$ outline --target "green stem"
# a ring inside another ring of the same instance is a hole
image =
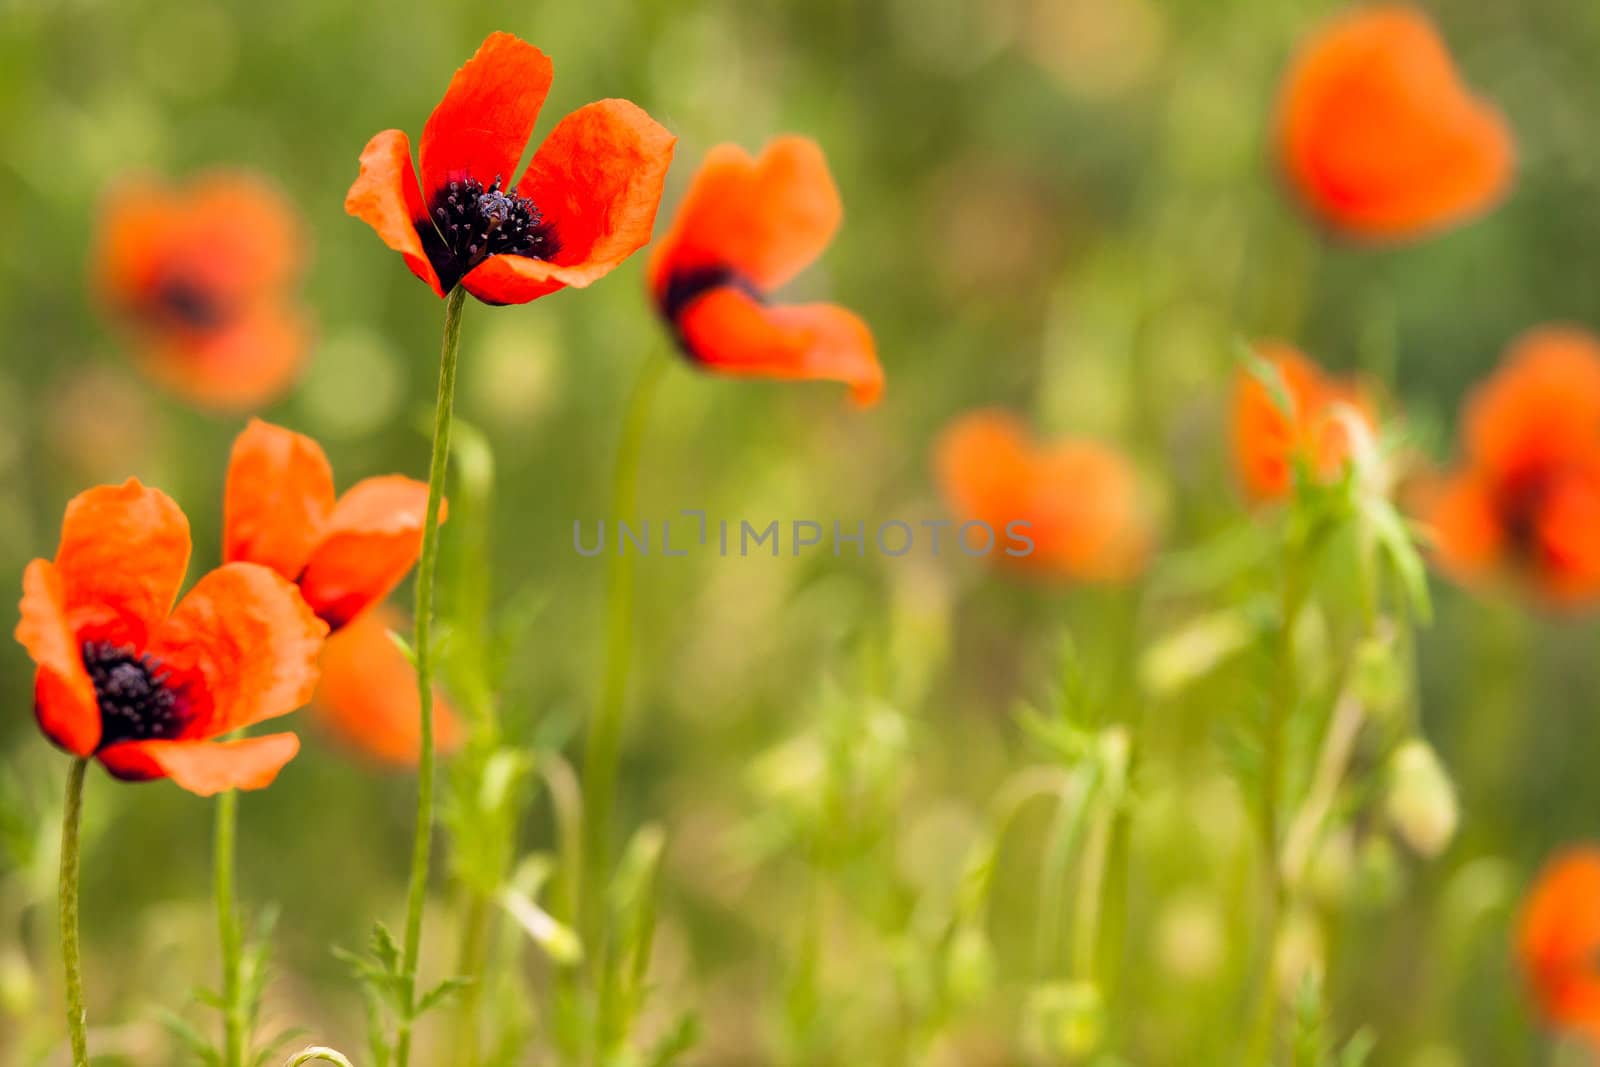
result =
[[[219,796],[216,803],[214,849],[214,888],[222,962],[222,1008],[224,1028],[223,1067],[244,1067],[244,1030],[240,992],[241,933],[235,909],[234,872],[238,795],[236,790],[228,790]]]
[[[456,1062],[465,1067],[475,1067],[479,1060],[478,1039],[478,1020],[487,950],[491,901],[475,889],[468,888],[466,913],[462,923],[462,934],[456,973],[470,981],[460,994],[456,1046]]]
[[[59,882],[59,915],[68,1015],[68,1026],[74,1067],[88,1067],[86,1018],[79,951],[79,881],[80,859],[79,830],[81,819],[83,787],[88,760],[80,757],[72,765],[68,777],[62,827]]]
[[[416,584],[416,601],[413,645],[420,703],[420,737],[416,819],[401,966],[403,1012],[397,1027],[395,1066],[408,1066],[416,1001],[416,979],[431,852],[435,766],[433,708],[433,670],[431,636],[434,585],[439,543],[439,518],[448,463],[461,323],[466,291],[458,286],[450,292],[446,305],[426,511]]]
[[[618,532],[618,522],[631,513],[636,499],[640,455],[654,396],[668,361],[651,355],[641,366],[624,418],[614,465],[610,522],[614,550],[609,559],[606,651],[600,703],[590,723],[585,752],[583,783],[584,838],[583,897],[579,911],[586,955],[593,961],[602,961],[613,807],[631,662],[634,556],[623,551]]]
[[[1267,713],[1263,742],[1262,845],[1265,903],[1263,929],[1265,937],[1258,1011],[1257,1045],[1264,1063],[1270,1063],[1276,1054],[1278,1019],[1276,979],[1276,957],[1278,930],[1284,908],[1284,886],[1279,841],[1279,809],[1285,770],[1285,731],[1296,700],[1297,672],[1294,637],[1302,601],[1300,569],[1305,559],[1305,547],[1292,529],[1285,544],[1274,692]]]

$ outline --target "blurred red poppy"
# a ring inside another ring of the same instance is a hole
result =
[[[328,639],[321,660],[321,679],[312,700],[312,709],[318,719],[344,744],[379,762],[402,767],[416,766],[420,750],[420,703],[415,670],[388,633],[401,627],[402,619],[390,608],[380,605],[362,614]],[[434,740],[436,751],[449,752],[460,746],[463,732],[458,718],[436,686],[434,696]]]
[[[310,438],[254,418],[235,441],[227,474],[224,504],[224,560],[260,563],[297,584],[308,605],[335,631],[369,607],[381,601],[415,564],[420,551],[428,492],[426,484],[396,475],[365,478],[336,498],[331,467],[321,448]],[[441,504],[440,522],[448,509]]]
[[[1511,182],[1515,153],[1511,133],[1497,110],[1475,98],[1462,83],[1447,48],[1427,16],[1408,6],[1385,5],[1363,8],[1337,18],[1314,35],[1293,62],[1282,91],[1278,122],[1283,166],[1304,203],[1331,227],[1358,237],[1385,240],[1407,239],[1454,224],[1484,211],[1503,197]]]
[[[1062,440],[1047,444],[1035,443],[1024,423],[1002,410],[983,410],[961,417],[945,430],[936,448],[935,470],[949,507],[962,522],[981,522],[1001,536],[1014,522],[1026,522],[1025,535],[1033,547],[1023,555],[996,550],[989,555],[997,561],[1039,574],[1089,581],[1121,581],[1140,573],[1148,559],[1153,539],[1148,516],[1141,505],[1136,474],[1127,458],[1107,446],[1087,440]]]
[[[310,328],[293,294],[306,257],[306,243],[298,216],[277,190],[263,179],[246,173],[218,171],[172,187],[142,176],[115,182],[105,197],[93,267],[97,292],[108,310],[129,331],[140,367],[161,384],[193,405],[224,411],[247,411],[272,401],[292,385],[310,349]]]
[[[1572,847],[1553,859],[1545,868],[1525,899],[1518,927],[1516,951],[1528,986],[1542,1017],[1552,1025],[1578,1033],[1600,1049],[1600,847]]]
[[[772,306],[767,297],[815,260],[831,240],[842,219],[842,205],[820,148],[808,139],[788,135],[771,141],[756,160],[734,144],[714,147],[695,176],[667,236],[653,250],[648,279],[654,301],[685,352],[701,367],[720,374],[788,379],[827,379],[846,383],[856,404],[871,404],[880,397],[885,382],[869,327],[854,313],[832,304]]]
[[[390,248],[401,254],[410,270],[443,297],[458,284],[487,304],[521,304],[568,286],[585,287],[606,274],[649,241],[676,139],[633,103],[613,98],[586,105],[562,119],[539,148],[519,183],[511,183],[553,79],[551,62],[541,51],[508,33],[493,33],[456,75],[425,125],[420,142],[420,183],[413,167],[408,136],[397,128],[376,134],[362,152],[360,174],[347,195],[346,211],[370,225]]]
[[[1600,596],[1600,340],[1575,328],[1547,327],[1529,333],[1514,344],[1497,372],[1474,392],[1464,410],[1465,465],[1424,494],[1423,510],[1433,526],[1441,565],[1465,581],[1511,572],[1553,602],[1574,603]]]
[[[1232,430],[1235,463],[1247,494],[1256,501],[1284,499],[1292,492],[1297,460],[1320,480],[1330,481],[1339,477],[1350,457],[1349,429],[1343,419],[1352,415],[1370,426],[1375,422],[1372,401],[1360,385],[1333,379],[1308,358],[1289,345],[1267,341],[1256,345],[1257,353],[1275,367],[1287,395],[1277,399],[1265,383],[1242,369],[1236,379],[1233,405]],[[1279,405],[1287,400],[1289,412]]]
[[[167,777],[196,794],[266,787],[299,749],[295,735],[286,733],[222,742],[214,738],[296,709],[307,701],[317,678],[316,660],[327,631],[288,582],[265,567],[232,562],[208,574],[173,608],[192,548],[186,517],[166,494],[131,481],[88,490],[68,503],[55,560],[34,559],[24,573],[21,619],[14,634],[36,663],[35,710],[42,731],[58,746],[80,757],[96,756],[117,777],[133,780]]]

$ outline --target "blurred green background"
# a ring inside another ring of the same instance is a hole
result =
[[[793,291],[854,307],[873,326],[890,385],[880,408],[857,413],[834,386],[737,382],[672,371],[650,430],[640,516],[703,508],[716,518],[918,521],[942,514],[927,457],[938,428],[968,408],[999,403],[1031,416],[1044,431],[1104,437],[1138,457],[1169,548],[1194,545],[1247,520],[1229,471],[1224,417],[1236,338],[1284,336],[1330,367],[1370,372],[1426,450],[1448,457],[1458,402],[1518,332],[1551,319],[1600,326],[1599,7],[1589,0],[1428,2],[1471,85],[1507,112],[1521,151],[1515,193],[1489,217],[1412,247],[1370,250],[1319,236],[1279,187],[1269,137],[1278,78],[1295,43],[1338,5],[1260,0],[830,0],[544,4],[0,0],[0,587],[18,590],[25,561],[52,553],[64,502],[85,486],[135,475],[177,497],[195,531],[193,578],[217,561],[225,452],[243,420],[196,414],[136,373],[86,291],[86,262],[101,189],[129,169],[180,177],[219,163],[255,168],[283,184],[316,242],[305,297],[318,322],[316,350],[301,386],[262,415],[320,439],[343,487],[368,474],[424,471],[442,305],[341,204],[367,137],[395,125],[416,136],[455,67],[495,28],[517,33],[552,55],[557,76],[535,139],[571,108],[607,95],[633,98],[680,137],[658,233],[707,147],[800,131],[824,145],[847,207],[844,230]],[[1023,757],[1009,709],[1049,672],[1064,625],[1088,648],[1132,609],[1115,592],[1030,588],[955,558],[722,558],[704,553],[640,562],[640,653],[622,802],[627,825],[657,819],[670,835],[660,960],[664,998],[700,1010],[706,1036],[692,1063],[786,1062],[780,1019],[802,904],[780,873],[801,860],[750,846],[766,829],[760,754],[825,722],[823,680],[891,702],[905,728],[894,814],[866,851],[893,874],[867,913],[892,930],[923,883],[952,876],[984,799]],[[1538,1062],[1537,1043],[1507,954],[1514,900],[1549,849],[1593,833],[1600,800],[1595,626],[1439,586],[1438,619],[1419,644],[1424,728],[1458,781],[1464,833],[1439,862],[1396,861],[1402,886],[1336,927],[1329,956],[1333,1016],[1343,1030],[1370,1023],[1381,1039],[1373,1063],[1437,1067]],[[572,552],[571,522],[601,517],[625,391],[639,361],[667,344],[643,295],[642,254],[599,284],[512,309],[467,308],[459,415],[489,438],[497,461],[492,545],[496,610],[537,613],[514,655],[501,705],[514,737],[559,744],[576,735],[598,687],[604,565]],[[1166,744],[1138,820],[1117,1030],[1133,1063],[1222,1063],[1241,1023],[1224,987],[1249,924],[1236,907],[1243,817],[1210,739],[1238,696],[1227,680],[1143,719]],[[244,798],[240,877],[247,905],[281,904],[274,1012],[334,1044],[360,1044],[359,999],[328,946],[357,943],[373,917],[398,918],[411,815],[412,779],[354,763],[302,722],[309,744],[271,790]],[[215,958],[207,908],[210,806],[166,784],[127,787],[92,774],[84,892],[92,1019],[124,1028],[132,1064],[165,1062],[155,1008],[179,1008]],[[24,1019],[56,1019],[50,845],[62,758],[34,730],[27,658],[12,642],[0,647],[0,832],[0,1058],[23,1064]],[[835,986],[873,1000],[894,952],[847,926],[838,931]],[[944,1063],[1010,1064],[1007,996]],[[1002,961],[1037,921],[1024,891],[996,916]],[[534,812],[524,846],[548,846],[547,819]]]

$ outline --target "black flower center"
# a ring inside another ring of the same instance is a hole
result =
[[[765,297],[747,277],[731,268],[724,266],[706,266],[674,271],[669,275],[665,288],[659,298],[659,311],[672,327],[680,347],[691,357],[695,355],[678,324],[680,317],[690,305],[707,293],[722,288],[734,288],[744,293],[758,303],[765,303]]]
[[[173,277],[162,281],[156,288],[149,306],[149,314],[165,323],[198,331],[214,330],[224,325],[228,317],[228,309],[218,297],[206,287],[183,277]]]
[[[103,641],[88,641],[81,646],[82,659],[94,687],[101,719],[101,748],[124,741],[171,739],[178,736],[187,721],[187,709],[159,662],[148,655],[138,654],[130,648]]]
[[[450,181],[436,193],[429,209],[431,226],[419,224],[417,228],[428,256],[446,291],[450,289],[468,272],[491,255],[506,254],[548,260],[561,250],[553,225],[531,200],[503,187],[499,175],[487,189],[474,177]]]

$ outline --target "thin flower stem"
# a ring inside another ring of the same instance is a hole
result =
[[[238,792],[229,790],[219,796],[216,803],[214,847],[214,888],[222,963],[222,1009],[224,1029],[223,1067],[243,1067],[245,1034],[240,989],[241,935],[235,908],[234,874]]]
[[[431,852],[435,766],[433,707],[433,662],[431,642],[434,585],[439,543],[439,518],[448,463],[461,323],[466,291],[459,286],[451,291],[446,306],[427,502],[416,584],[415,626],[413,644],[420,704],[420,743],[418,767],[417,811],[401,962],[403,1015],[398,1022],[395,1049],[395,1067],[408,1067],[416,1000],[416,979]]]
[[[605,663],[600,702],[590,724],[585,751],[583,782],[584,838],[583,890],[579,910],[586,954],[591,960],[602,961],[613,807],[632,655],[633,556],[624,552],[619,539],[609,560]],[[623,421],[614,465],[610,523],[614,540],[619,522],[632,511],[635,501],[643,439],[648,425],[653,399],[668,362],[652,354],[641,364]]]
[[[68,778],[63,815],[59,881],[59,922],[61,935],[68,1016],[68,1027],[74,1067],[88,1067],[86,1018],[80,960],[79,935],[79,881],[80,859],[79,831],[81,819],[83,787],[88,760],[80,757],[72,764]]]

